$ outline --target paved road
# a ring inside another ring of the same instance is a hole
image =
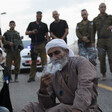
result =
[[[31,101],[38,101],[37,98],[37,97],[36,93],[39,88],[39,79],[40,78],[36,77],[36,81],[32,83],[27,83],[28,75],[28,73],[24,73],[20,74],[19,78],[20,82],[18,83],[10,83],[10,92],[11,96],[12,104],[14,108],[14,112],[20,112],[20,111],[24,105]],[[107,80],[105,81],[100,81],[99,79],[99,83],[101,87],[98,87],[98,92],[99,94],[98,99],[98,103],[103,111],[104,112],[112,112],[112,78],[109,71],[108,73],[107,71]],[[99,68],[98,70],[98,74],[100,77]],[[105,85],[107,86],[105,88],[104,84]],[[100,67],[98,66],[97,66],[98,68]],[[102,84],[103,86],[101,86]],[[111,88],[108,88],[109,87]]]

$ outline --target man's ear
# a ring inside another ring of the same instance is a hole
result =
[[[65,49],[65,51],[68,57],[69,53],[69,50],[67,49]]]

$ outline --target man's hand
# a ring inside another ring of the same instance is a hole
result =
[[[92,43],[92,47],[96,48],[95,47],[95,43]]]
[[[11,47],[12,46],[15,44],[12,42],[9,43]]]
[[[85,42],[87,43],[91,41],[87,39]]]
[[[87,43],[90,42],[86,36],[84,36],[83,35],[82,40]]]
[[[36,34],[38,33],[37,29],[35,29],[31,31],[26,31],[26,33],[27,35]]]
[[[47,94],[47,88],[50,83],[51,83],[52,79],[51,74],[47,74],[41,77],[40,89],[41,93],[46,94]]]
[[[35,29],[30,32],[33,34],[37,34],[38,33],[37,29]]]
[[[108,27],[107,30],[112,30],[112,25]]]
[[[74,109],[73,108],[72,112],[82,112],[80,110]]]
[[[85,36],[83,36],[82,39],[84,41],[86,41],[88,38]]]

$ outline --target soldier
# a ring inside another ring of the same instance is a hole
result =
[[[81,15],[83,20],[77,24],[76,30],[76,34],[78,38],[79,55],[82,56],[86,57],[86,59],[88,55],[88,57],[90,62],[94,65],[96,65],[96,57],[95,42],[95,38],[92,37],[94,37],[93,34],[93,24],[92,22],[88,20],[88,14],[86,9],[84,9],[81,11]]]
[[[46,41],[49,41],[48,30],[47,24],[46,24],[42,22],[41,23],[42,16],[42,12],[40,11],[39,10],[36,14],[36,21],[32,22],[28,25],[28,27],[26,31],[26,35],[30,35],[29,36],[31,39],[31,56],[32,62],[30,72],[28,83],[29,82],[35,81],[36,70],[37,60],[37,56],[41,55],[40,56],[42,65],[42,70],[44,66],[47,62],[47,57],[46,53],[45,46]]]
[[[106,7],[105,3],[101,3],[99,6],[99,9],[100,13],[95,19],[94,17],[93,23],[94,31],[94,35],[97,31],[98,42],[97,40],[98,55],[100,63],[100,69],[102,76],[102,80],[105,80],[106,78],[106,55],[107,53],[109,62],[110,66],[110,70],[112,74],[112,16],[107,14],[106,11]]]
[[[11,69],[12,61],[14,61],[15,71],[14,70],[15,76],[14,81],[17,82],[18,82],[18,75],[20,71],[20,62],[21,58],[20,56],[20,52],[23,48],[23,46],[22,42],[20,38],[19,31],[18,33],[15,29],[15,25],[16,27],[15,21],[10,21],[9,24],[10,29],[5,32],[3,36],[2,41],[4,45],[4,47],[6,51],[6,65],[8,68],[10,72],[11,75]],[[12,78],[10,75],[10,80],[12,80]]]
[[[55,20],[56,21],[53,21],[50,25],[50,37],[51,35],[52,39],[56,39],[56,38],[65,40],[66,44],[67,42],[68,29],[68,25],[66,21],[61,19],[59,19],[59,13],[57,11],[53,11],[52,14],[52,15]]]

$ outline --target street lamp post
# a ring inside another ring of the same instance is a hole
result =
[[[6,12],[1,12],[3,13],[0,13],[2,15],[6,14]]]
[[[1,15],[5,15],[6,13],[7,12],[3,12],[1,13],[0,14],[0,29],[2,27],[1,22]]]
[[[0,14],[0,32],[2,32],[1,25],[1,15],[7,14],[5,13],[7,12],[3,12],[1,13]],[[0,46],[3,47],[3,45],[1,41],[2,37],[0,34]]]

